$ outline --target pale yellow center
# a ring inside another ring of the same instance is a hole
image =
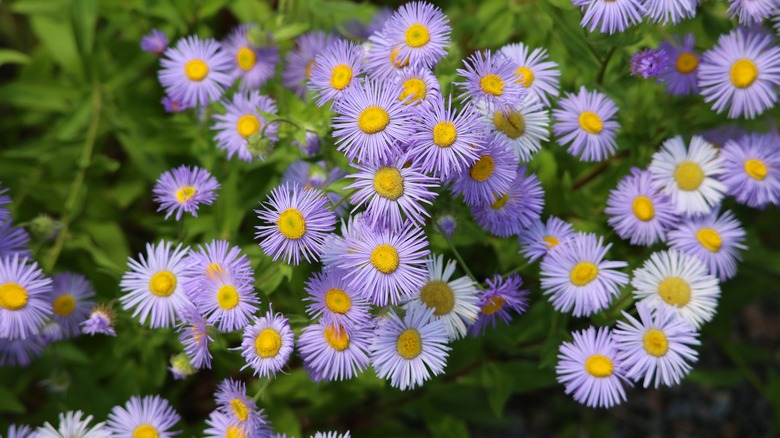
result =
[[[280,231],[286,238],[296,240],[302,238],[306,231],[306,222],[301,212],[293,208],[288,208],[280,214],[278,222],[278,227]]]
[[[239,427],[240,426],[230,425],[226,430],[225,434],[225,438],[247,438],[246,434],[243,428]]]
[[[170,296],[174,292],[177,282],[177,278],[172,272],[163,270],[158,272],[153,275],[149,283],[149,289],[155,296],[164,297]]]
[[[237,131],[243,138],[247,138],[251,135],[257,133],[260,129],[261,125],[259,119],[255,115],[247,114],[240,117],[236,124]]]
[[[327,291],[325,295],[325,302],[329,310],[335,313],[344,314],[350,310],[351,306],[351,300],[348,294],[341,289],[337,288],[332,288]]]
[[[423,25],[418,23],[412,25],[407,28],[405,35],[406,44],[411,47],[416,48],[422,47],[427,44],[430,40],[430,35],[428,29]]]
[[[753,84],[757,78],[759,73],[757,67],[753,61],[746,59],[740,59],[732,64],[730,75],[731,81],[734,86],[738,88],[746,88]]]
[[[75,309],[76,304],[76,300],[74,296],[69,294],[64,294],[56,298],[53,303],[53,312],[57,315],[62,317],[66,317],[70,315]]]
[[[393,272],[398,268],[400,261],[397,250],[393,246],[386,244],[380,244],[372,252],[370,258],[370,262],[376,269],[385,274],[389,274]]]
[[[330,83],[333,88],[337,90],[342,90],[346,88],[350,83],[353,75],[353,71],[349,66],[342,64],[338,64],[332,69]]]
[[[401,60],[397,59],[401,48],[393,48],[390,52],[390,60],[393,65],[398,68],[403,68],[409,65],[410,57],[405,58],[407,59]]]
[[[603,125],[602,121],[599,116],[595,113],[590,111],[585,111],[580,114],[578,120],[581,128],[588,133],[593,134],[599,134],[603,129]]]
[[[373,105],[368,107],[361,112],[358,118],[358,126],[363,133],[370,134],[374,134],[384,130],[390,122],[390,117],[386,110],[378,106]]]
[[[491,208],[495,210],[499,210],[503,208],[509,199],[509,198],[508,194],[505,194],[501,195],[496,195],[495,197],[495,201],[491,204]]]
[[[686,281],[678,277],[668,277],[659,284],[658,293],[667,304],[674,305],[678,307],[683,307],[690,301],[691,293],[690,287]]]
[[[523,66],[516,70],[515,75],[518,79],[517,82],[522,83],[525,88],[530,88],[535,78],[533,72],[527,67]]]
[[[504,298],[496,295],[491,298],[484,306],[482,309],[482,313],[485,315],[491,315],[497,313],[502,308],[505,303]]]
[[[310,80],[312,73],[312,71],[315,65],[315,62],[312,58],[307,64],[305,68],[305,77]]]
[[[416,358],[422,352],[422,342],[420,334],[416,329],[411,329],[411,328],[403,331],[399,336],[397,340],[397,351],[400,356],[408,360]]]
[[[176,192],[176,196],[177,200],[181,203],[185,203],[195,195],[196,191],[195,187],[190,186],[186,186],[181,188]]]
[[[445,121],[441,121],[434,126],[433,133],[433,142],[438,146],[443,148],[451,146],[457,140],[457,134],[455,126],[453,123]]]
[[[396,200],[404,194],[404,180],[399,170],[394,167],[386,166],[377,170],[374,177],[374,189],[376,193],[385,198],[391,200]]]
[[[262,358],[270,358],[276,356],[281,348],[282,344],[281,335],[275,330],[271,328],[266,328],[259,333],[255,341],[255,348],[258,355]]]
[[[398,99],[407,105],[415,103],[416,104],[420,103],[427,96],[427,89],[424,81],[418,78],[412,78],[405,80],[402,84],[403,89]]]
[[[613,362],[604,355],[596,354],[588,358],[585,363],[585,370],[594,377],[601,378],[607,377],[611,375],[613,371]]]
[[[692,53],[688,52],[684,52],[679,55],[675,63],[675,67],[678,72],[682,74],[689,74],[695,71],[698,66],[698,59],[696,55]]]
[[[633,202],[632,207],[633,212],[638,219],[645,222],[650,220],[654,218],[654,206],[652,202],[647,196],[640,195],[635,198]]]
[[[588,262],[578,262],[570,272],[570,279],[571,283],[577,286],[584,286],[590,283],[597,277],[599,270],[595,264]]]
[[[696,163],[689,161],[683,161],[675,169],[674,177],[680,190],[687,191],[693,191],[698,189],[704,178],[704,173],[701,167]]]
[[[559,241],[556,237],[547,235],[549,236],[543,236],[543,240],[546,244],[548,250],[558,245]]]
[[[229,285],[222,285],[217,292],[217,302],[220,307],[224,310],[228,310],[232,309],[238,305],[239,301],[239,296],[236,290],[233,286]]]
[[[480,80],[480,86],[483,92],[495,96],[499,96],[503,94],[503,90],[505,85],[503,79],[499,76],[495,74],[490,74],[483,76]]]
[[[764,162],[760,160],[754,159],[748,159],[744,164],[744,169],[747,174],[753,179],[761,181],[766,177],[767,173],[767,168]]]
[[[447,315],[451,312],[455,304],[455,300],[453,292],[447,282],[438,280],[433,280],[424,285],[421,290],[420,297],[421,301],[426,304],[428,308],[434,309],[434,315],[439,316]]]
[[[244,71],[249,71],[255,66],[256,62],[256,55],[254,51],[247,47],[242,47],[238,52],[236,56],[237,62],[240,68]]]
[[[134,429],[133,433],[132,438],[158,438],[159,435],[157,430],[152,425],[148,424],[142,424]]]
[[[469,170],[469,174],[474,181],[482,182],[486,181],[493,173],[495,168],[493,157],[489,155],[482,155],[476,162]]]
[[[188,79],[195,81],[201,81],[208,75],[209,69],[207,65],[204,61],[197,59],[188,61],[185,65],[185,73]]]
[[[661,330],[655,329],[649,329],[645,334],[643,338],[644,349],[651,355],[657,357],[661,357],[665,355],[668,350],[668,341],[666,335]]]
[[[523,135],[525,131],[525,125],[523,115],[516,111],[511,111],[506,114],[501,111],[496,111],[494,114],[493,121],[495,128],[511,139],[515,139]]]
[[[206,274],[209,278],[214,279],[218,277],[222,277],[225,273],[224,269],[220,264],[216,262],[212,262],[207,266],[206,270]]]
[[[329,345],[334,349],[338,351],[343,351],[347,349],[350,344],[350,340],[348,335],[345,330],[341,327],[337,327],[334,325],[330,325],[325,328],[324,332],[324,336]]]
[[[699,242],[703,247],[711,252],[718,252],[722,245],[722,241],[721,237],[717,231],[713,229],[709,228],[702,228],[696,233],[696,237]]]
[[[24,307],[28,300],[28,292],[24,287],[16,283],[9,282],[2,285],[0,285],[0,307],[1,307],[7,310],[18,310]]]
[[[241,400],[236,398],[236,399],[231,400],[230,405],[232,409],[234,416],[238,419],[243,422],[248,419],[250,410],[248,406]]]

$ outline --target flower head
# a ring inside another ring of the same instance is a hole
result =
[[[236,154],[241,161],[251,162],[256,158],[264,160],[270,152],[270,146],[264,146],[260,140],[266,140],[272,144],[277,141],[278,125],[270,122],[261,115],[259,111],[275,114],[277,110],[275,101],[271,98],[261,94],[257,91],[251,91],[247,93],[236,92],[230,102],[224,102],[226,114],[215,114],[213,117],[216,122],[212,127],[217,133],[214,138],[219,148],[226,151],[229,160]]]
[[[184,347],[184,351],[192,367],[198,369],[211,368],[211,362],[212,356],[209,350],[209,345],[214,341],[208,333],[209,326],[203,316],[193,308],[189,308],[184,311],[180,318],[180,322],[177,328],[179,334],[178,338],[180,342]]]
[[[641,51],[635,52],[631,60],[631,70],[634,75],[643,77],[645,79],[658,76],[667,66],[669,62],[669,58],[664,50],[645,49]]]
[[[423,1],[414,1],[403,5],[394,13],[384,26],[383,31],[391,45],[399,48],[398,55],[401,59],[408,59],[410,65],[420,65],[431,68],[446,55],[446,48],[449,43],[451,29],[448,19],[439,8]]]
[[[351,379],[367,368],[369,361],[368,352],[370,341],[370,331],[365,327],[359,327],[349,331],[343,327],[335,324],[324,325],[321,321],[305,327],[302,331],[298,341],[299,353],[303,360],[304,367],[307,371],[310,378],[315,381],[330,381]]]
[[[116,438],[128,438],[151,437],[170,438],[180,432],[170,430],[176,423],[180,421],[180,417],[167,400],[156,395],[141,397],[134,396],[123,406],[114,406],[108,416],[106,427]]]
[[[728,140],[720,150],[719,156],[722,160],[723,172],[720,178],[727,188],[729,195],[733,196],[738,202],[754,208],[763,208],[769,205],[780,205],[780,150],[777,146],[780,141],[780,137],[772,134],[757,134],[753,133],[742,137],[736,140]]]
[[[528,309],[528,290],[521,289],[523,283],[521,277],[517,274],[511,274],[504,277],[497,274],[490,279],[486,279],[487,288],[481,294],[478,301],[479,313],[477,320],[469,329],[469,333],[475,337],[484,332],[488,326],[495,329],[498,318],[507,325],[512,321],[512,312],[521,315]]]
[[[362,328],[368,324],[370,308],[366,300],[360,297],[357,291],[351,287],[346,279],[346,271],[329,265],[320,273],[313,274],[311,278],[306,282],[305,289],[308,295],[304,300],[309,302],[306,311],[315,320],[319,318],[324,326],[333,325],[342,327],[349,332]]]
[[[686,95],[698,93],[698,88],[696,75],[699,64],[699,54],[694,51],[695,37],[691,32],[685,35],[683,40],[676,36],[673,41],[664,41],[660,44],[659,49],[664,51],[670,59],[665,68],[660,74],[658,79],[660,83],[666,84],[666,89],[669,94],[676,95]],[[679,0],[670,0],[676,2]]]
[[[645,12],[645,8],[640,0],[572,0],[575,5],[581,6],[584,11],[584,15],[580,23],[583,28],[588,28],[592,33],[597,27],[601,33],[606,33],[613,34],[617,32],[623,32],[630,26],[641,22]]]
[[[26,367],[34,360],[41,356],[46,347],[47,343],[43,336],[36,335],[22,339],[9,340],[9,339],[0,337],[0,367],[10,366],[11,367]],[[25,436],[19,438],[27,438],[27,434]]]
[[[30,239],[30,235],[24,228],[15,226],[10,218],[9,219],[5,221],[0,221],[0,258],[9,257],[16,255],[23,258],[30,257],[29,243]]]
[[[160,100],[163,106],[165,111],[169,113],[181,112],[192,107],[192,106],[184,103],[180,101],[176,100],[171,97],[166,95]]]
[[[116,332],[114,328],[115,319],[113,310],[107,306],[99,304],[93,308],[87,319],[79,324],[83,333],[93,336],[96,334],[103,334],[111,336],[116,336]]]
[[[232,56],[232,69],[231,74],[234,79],[240,80],[240,89],[244,91],[257,90],[270,79],[274,77],[276,64],[279,60],[279,49],[273,46],[259,47],[255,46],[249,41],[248,34],[256,25],[246,24],[237,26],[224,43],[223,49]]]
[[[86,320],[94,304],[92,298],[96,294],[89,280],[81,274],[69,272],[64,272],[54,275],[52,285],[52,307],[54,319],[62,328],[64,337],[78,336],[82,332],[79,324]]]
[[[175,214],[176,221],[181,220],[182,215],[187,212],[196,217],[200,204],[211,205],[216,198],[216,192],[221,187],[216,179],[206,170],[196,166],[190,167],[184,165],[164,173],[160,176],[153,190],[155,201],[159,203],[158,211],[166,211],[166,219]]]
[[[274,314],[271,308],[264,316],[255,319],[252,325],[245,327],[241,346],[242,354],[247,364],[242,368],[251,367],[254,375],[270,378],[275,376],[277,372],[280,372],[289,359],[294,347],[294,337],[287,318],[280,313]]]
[[[307,87],[314,92],[317,97],[316,104],[322,106],[331,101],[337,100],[358,81],[358,77],[362,73],[364,53],[363,49],[348,41],[337,39],[331,43],[315,57]]]
[[[205,317],[208,324],[216,326],[220,331],[227,332],[236,330],[245,327],[254,313],[258,310],[259,301],[253,288],[254,278],[244,276],[240,271],[235,273],[228,270],[224,270],[204,280],[196,290],[190,292],[191,299],[201,314]]]
[[[247,432],[247,437],[256,436],[261,436],[265,432],[267,435],[270,431],[262,409],[258,409],[255,402],[246,395],[246,383],[227,378],[219,384],[214,395],[215,400],[217,403],[217,409],[228,417],[231,424]]]
[[[540,220],[535,221],[531,226],[519,233],[518,238],[521,248],[521,254],[531,262],[544,257],[553,249],[573,235],[574,231],[571,224],[557,217],[551,216],[544,222]]]
[[[548,111],[532,96],[530,96],[521,103],[504,110],[490,110],[483,106],[479,108],[483,116],[483,123],[487,131],[492,134],[493,138],[503,146],[514,153],[516,160],[522,163],[530,161],[541,148],[541,141],[549,141],[549,132],[550,116]]]
[[[226,88],[230,87],[233,81],[230,75],[231,61],[230,55],[222,49],[219,43],[212,39],[202,40],[195,36],[190,36],[179,41],[176,46],[167,48],[161,61],[161,69],[158,74],[159,79],[167,94],[173,99],[189,107],[197,106],[204,106],[219,99]]]
[[[381,31],[369,36],[368,46],[365,62],[368,76],[374,80],[391,82],[402,72],[409,70],[409,57],[403,58],[399,57],[400,48],[389,40],[386,33]],[[419,67],[425,68],[423,65]]]
[[[312,31],[304,34],[297,38],[295,47],[286,54],[282,76],[282,82],[284,86],[295,91],[298,96],[302,98],[306,97],[306,82],[311,78],[316,56],[328,47],[332,45],[338,38],[332,34],[321,31]]]
[[[618,109],[614,102],[604,94],[595,91],[590,92],[583,86],[576,95],[571,93],[565,93],[565,97],[559,101],[560,109],[554,109],[552,114],[554,122],[553,131],[559,144],[568,146],[567,151],[572,155],[577,156],[583,161],[601,161],[613,155],[617,148],[615,137],[620,124],[614,119]]]
[[[479,153],[479,158],[464,172],[456,176],[450,190],[455,195],[463,195],[466,204],[472,206],[482,205],[493,202],[497,193],[509,193],[511,183],[517,178],[517,165],[515,157],[495,135],[485,141],[485,147]]]
[[[495,193],[493,202],[489,202],[471,207],[471,212],[479,225],[492,234],[501,237],[507,237],[518,234],[524,229],[530,226],[540,217],[544,202],[544,193],[539,180],[535,174],[526,175],[526,166],[519,166],[508,191]]]
[[[97,423],[93,426],[89,426],[93,418],[90,414],[84,417],[83,411],[68,411],[58,414],[59,424],[57,428],[46,422],[43,426],[38,428],[35,433],[35,438],[71,438],[75,437],[82,438],[112,438],[112,433],[105,428],[104,423]]]
[[[149,34],[143,36],[140,43],[141,50],[160,56],[168,48],[169,41],[165,33],[157,29],[152,29]]]
[[[653,22],[667,24],[667,23],[676,24],[686,19],[695,17],[697,8],[701,0],[646,0],[643,5],[647,9],[646,14]]]
[[[769,18],[773,13],[777,13],[780,7],[780,3],[776,0],[729,0],[730,5],[726,12],[731,18],[738,18],[740,24],[746,26],[755,24],[759,24],[764,20]]]
[[[44,276],[42,271],[36,262],[29,263],[27,258],[20,259],[18,255],[0,257],[0,337],[10,340],[23,339],[37,335],[40,328],[44,326],[45,321],[52,316],[51,296],[52,288],[52,280]]]
[[[523,101],[528,93],[523,84],[515,75],[516,69],[514,61],[499,53],[493,53],[489,50],[477,52],[464,61],[465,69],[456,70],[463,81],[454,83],[464,89],[461,95],[468,102],[478,105],[483,105],[490,110],[509,110]]]
[[[559,79],[560,73],[557,63],[549,60],[546,49],[542,48],[531,49],[521,42],[506,45],[500,49],[500,53],[514,62],[516,80],[521,83],[528,92],[529,97],[546,107],[550,106],[550,98],[559,96]]]

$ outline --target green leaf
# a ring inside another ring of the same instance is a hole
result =
[[[0,49],[0,66],[7,64],[24,64],[29,63],[30,57],[24,53],[9,49]]]
[[[513,391],[513,376],[500,369],[495,363],[491,363],[483,367],[482,378],[483,385],[488,394],[488,402],[492,412],[498,418],[503,417],[504,408]]]
[[[446,416],[440,419],[431,421],[427,424],[432,436],[435,438],[460,438],[458,437],[469,438],[469,433],[465,421],[450,416]]]
[[[22,414],[26,412],[24,405],[20,401],[17,396],[4,386],[0,386],[0,412],[12,413],[17,414]]]
[[[85,57],[91,54],[94,45],[95,31],[95,26],[98,15],[98,0],[73,0],[72,9],[72,17],[75,28],[75,34],[77,38],[81,52]]]
[[[59,18],[46,15],[33,15],[29,18],[34,34],[39,38],[51,57],[66,71],[79,78],[83,78],[84,74],[71,22],[63,20]]]

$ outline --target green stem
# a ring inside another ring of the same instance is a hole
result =
[[[475,277],[466,264],[458,251],[455,246],[447,236],[437,222],[433,221],[434,225],[439,232],[446,240],[451,250],[454,254],[457,260],[466,274],[475,282],[473,283],[479,284]]]
[[[602,63],[602,65],[597,77],[596,81],[598,85],[602,85],[605,73],[610,60],[618,47],[612,47],[608,53],[605,59]]]
[[[270,379],[263,379],[263,382],[260,387],[256,393],[253,397],[252,400],[256,402],[260,400],[264,394],[267,388],[270,383]]]
[[[732,346],[725,341],[720,335],[715,335],[713,336],[727,356],[732,360],[745,377],[757,391],[760,394],[767,400],[771,399],[766,389],[766,384],[764,384],[755,372],[751,369],[747,363]]]
[[[334,211],[344,202],[358,191],[358,188],[354,188],[345,194],[343,196],[337,203],[332,206],[332,211]]]

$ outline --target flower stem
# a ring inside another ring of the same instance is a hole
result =
[[[457,260],[466,274],[475,282],[473,283],[479,284],[472,272],[471,272],[453,243],[447,236],[437,222],[433,220],[433,223],[437,230],[440,232],[447,242],[451,250],[454,254]]]

